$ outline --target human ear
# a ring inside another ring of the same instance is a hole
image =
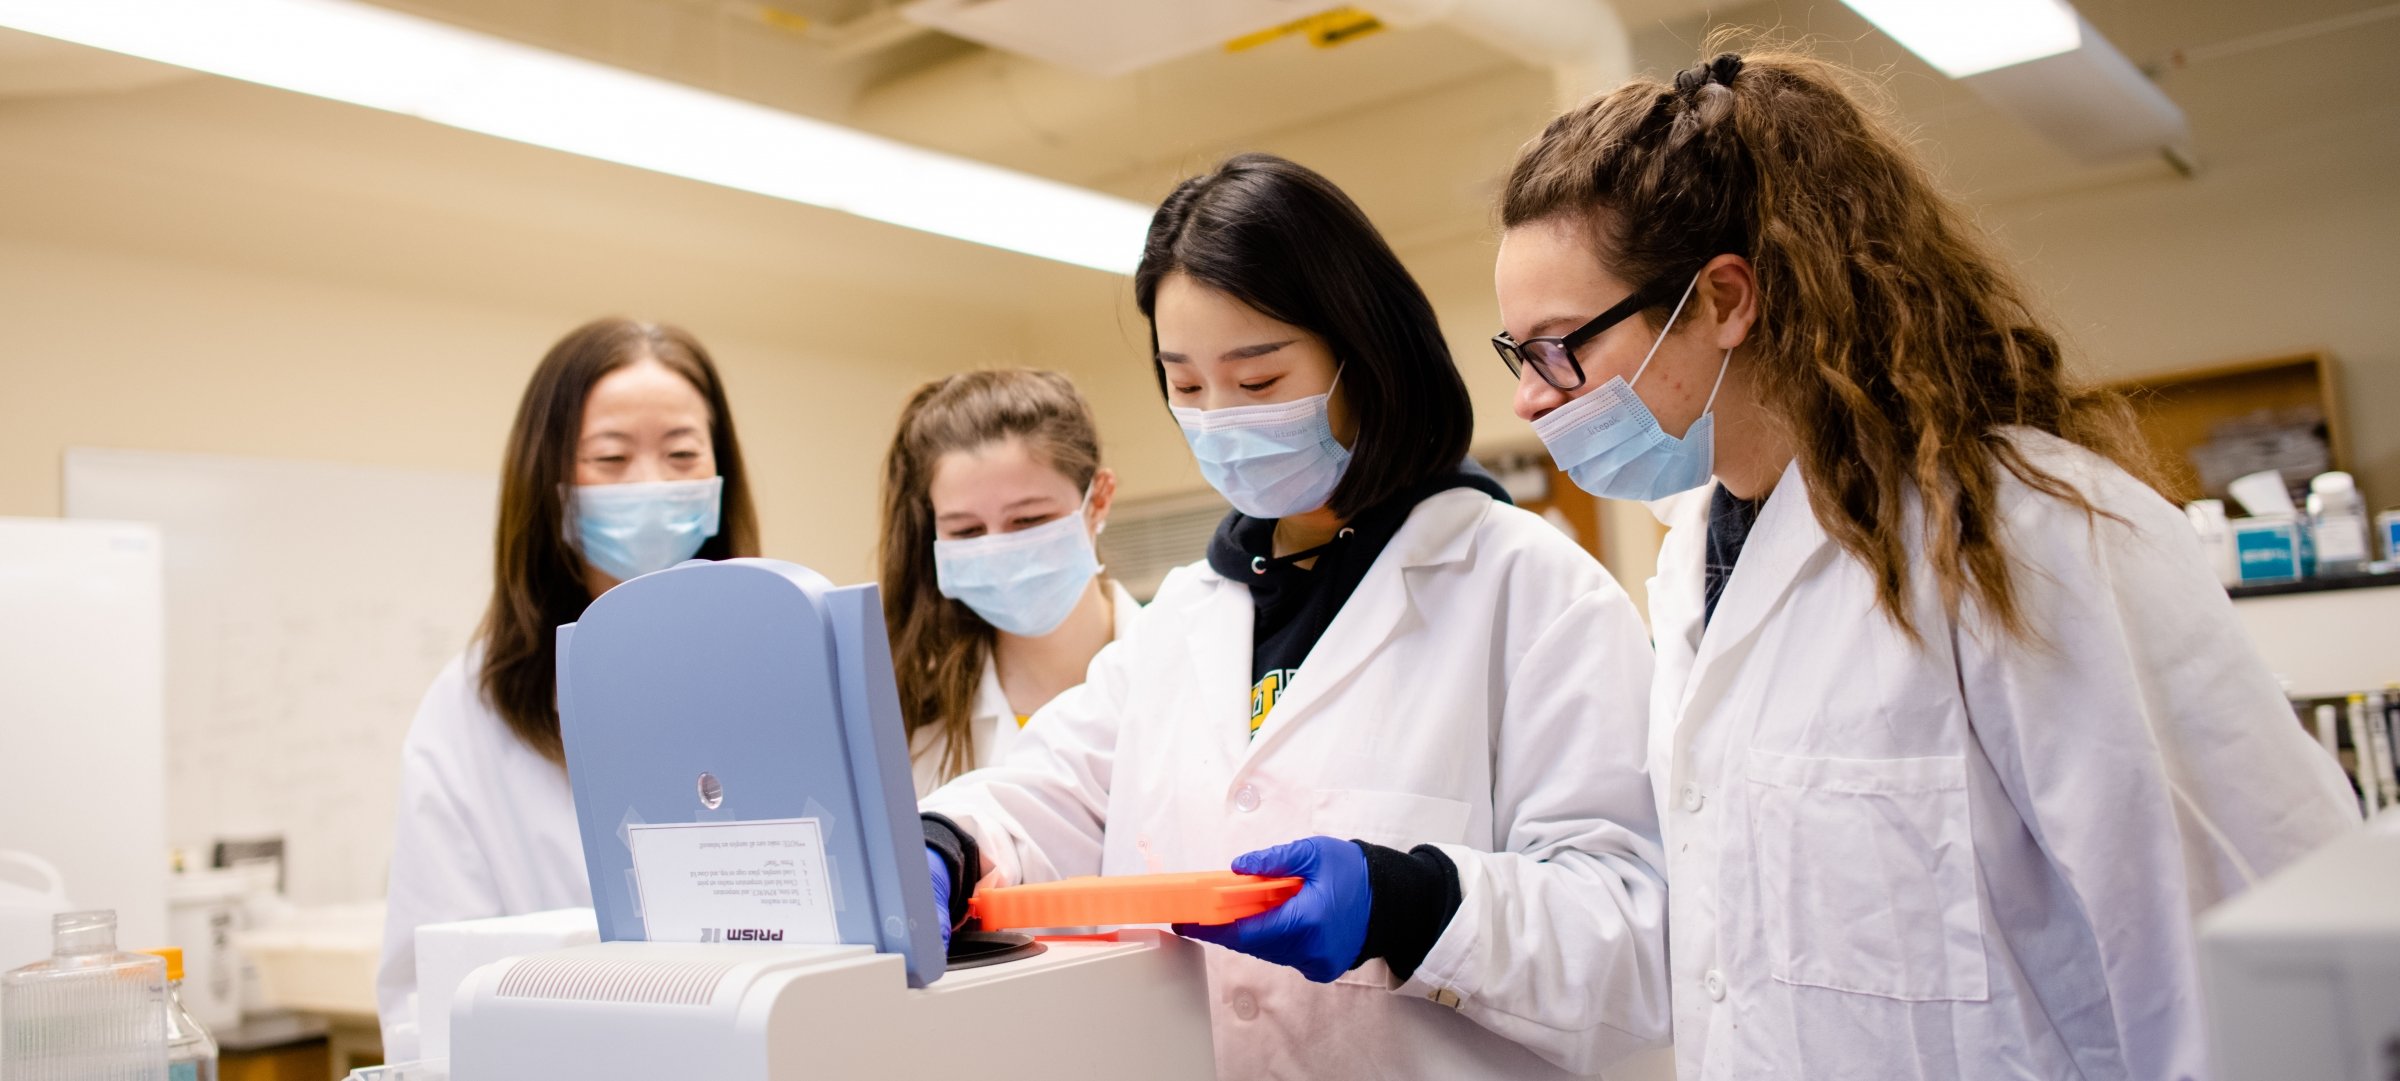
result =
[[[1102,466],[1093,476],[1086,514],[1091,533],[1095,540],[1104,528],[1107,515],[1113,503],[1117,478],[1111,469]]]
[[[1714,348],[1726,350],[1737,348],[1745,342],[1757,318],[1758,291],[1754,269],[1746,258],[1726,253],[1716,257],[1703,267],[1698,291],[1703,305],[1701,321]]]

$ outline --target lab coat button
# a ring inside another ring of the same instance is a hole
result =
[[[1261,800],[1258,792],[1253,786],[1245,784],[1235,793],[1234,804],[1240,811],[1247,812],[1255,811],[1259,807]]]
[[[1720,971],[1712,968],[1705,973],[1703,982],[1705,990],[1712,1001],[1720,1002],[1724,999],[1726,992],[1725,981]]]
[[[1245,990],[1235,993],[1233,1000],[1233,1010],[1238,1019],[1245,1021],[1254,1020],[1259,1010],[1251,992]]]
[[[1705,799],[1703,792],[1696,783],[1687,782],[1682,788],[1681,799],[1683,810],[1696,813],[1702,809]]]

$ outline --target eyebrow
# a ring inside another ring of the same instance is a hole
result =
[[[1559,315],[1547,318],[1533,325],[1528,336],[1529,339],[1550,336],[1547,331],[1555,329],[1561,329],[1569,331],[1587,321],[1589,317],[1579,317],[1571,315]]]
[[[579,443],[605,439],[631,440],[633,436],[628,433],[611,429],[607,429],[583,435],[579,439]],[[701,435],[705,431],[701,428],[687,425],[672,429],[664,433],[662,438],[667,439]]]
[[[1220,360],[1228,362],[1255,358],[1271,354],[1293,343],[1297,339],[1287,339],[1279,341],[1260,343],[1238,347],[1222,354]],[[1160,363],[1189,363],[1189,358],[1183,354],[1171,352],[1161,352],[1155,355]]]

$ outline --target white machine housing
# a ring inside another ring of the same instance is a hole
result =
[[[2400,1076],[2400,814],[2380,816],[2365,828],[2319,850],[2209,913],[2200,924],[2201,966],[2215,1076],[2220,1081],[2383,1081]]]
[[[1047,940],[1040,956],[947,974],[928,988],[909,988],[900,956],[857,945],[828,946],[606,942],[529,955],[484,965],[459,986],[450,1017],[452,1081],[682,1081],[795,1081],[802,1078],[897,1078],[1056,1081],[1060,1078],[1144,1078],[1150,1081],[1204,1081],[1215,1076],[1200,946],[1156,930],[1125,930],[1112,935]]]

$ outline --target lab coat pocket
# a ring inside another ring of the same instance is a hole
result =
[[[1317,791],[1311,813],[1309,833],[1360,840],[1405,851],[1420,844],[1463,843],[1470,813],[1468,804],[1458,800],[1397,791],[1344,789]]]
[[[1353,839],[1406,851],[1420,844],[1463,843],[1470,816],[1469,805],[1462,801],[1404,792],[1369,790],[1320,790],[1311,811],[1310,832],[1345,839]],[[1388,989],[1396,983],[1386,963],[1376,958],[1340,976],[1336,983]]]
[[[1911,1001],[1982,1001],[1989,995],[1964,758],[1953,756],[1883,759],[1798,757],[1751,750],[1747,764],[1755,885],[1766,954],[1776,981]]]

